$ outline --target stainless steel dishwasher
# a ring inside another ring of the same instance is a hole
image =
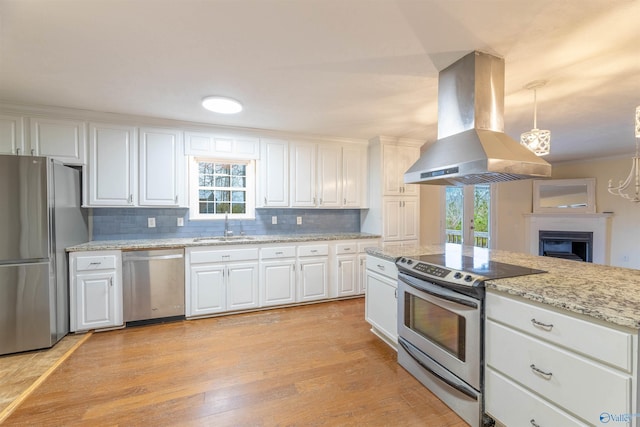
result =
[[[123,252],[123,276],[124,322],[133,322],[174,317],[184,317],[185,312],[184,273],[184,249],[158,249],[156,250],[138,250]]]

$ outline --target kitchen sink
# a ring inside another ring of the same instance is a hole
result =
[[[204,237],[194,238],[192,242],[239,242],[250,241],[255,240],[255,237],[247,236],[215,236],[213,237]]]

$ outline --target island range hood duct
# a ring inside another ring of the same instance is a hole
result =
[[[489,54],[475,51],[465,56],[439,73],[438,114],[438,139],[423,152],[418,160],[404,175],[404,182],[437,185],[466,185],[499,182],[531,178],[545,178],[551,176],[551,165],[504,133],[504,60]]]

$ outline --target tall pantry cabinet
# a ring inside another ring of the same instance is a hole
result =
[[[419,210],[420,206],[418,185],[404,184],[404,174],[419,157],[422,141],[409,140],[378,136],[369,141],[369,209],[362,212],[361,217],[361,231],[364,232],[382,235],[382,243],[385,247],[394,246],[418,246],[420,236],[419,225]]]

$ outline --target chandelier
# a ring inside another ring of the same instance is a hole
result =
[[[548,82],[544,80],[538,80],[531,82],[525,86],[526,89],[533,90],[534,96],[534,117],[533,128],[532,130],[521,134],[520,143],[536,154],[538,156],[543,156],[549,154],[550,150],[550,141],[551,135],[549,130],[541,130],[537,128],[537,101],[536,90],[544,85]]]
[[[636,140],[635,143],[636,147],[635,156],[632,160],[632,166],[629,174],[625,181],[619,181],[619,185],[617,187],[613,187],[611,178],[608,183],[608,189],[609,193],[620,196],[626,199],[636,203],[640,202],[640,165],[639,144],[638,142],[640,138],[640,106],[637,106],[635,112],[635,136]],[[632,184],[633,180],[634,193],[629,193],[625,192]]]

